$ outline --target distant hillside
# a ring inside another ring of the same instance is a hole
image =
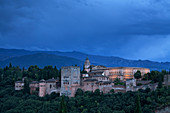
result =
[[[12,63],[12,65],[17,66],[23,67],[27,68],[32,65],[36,65],[41,68],[44,68],[42,67],[50,65],[54,66],[58,66],[56,67],[59,68],[63,66],[67,66],[76,65],[81,66],[82,64],[83,63],[79,60],[72,58],[62,56],[58,56],[50,54],[42,53],[38,53],[36,54],[21,56],[19,56],[11,58],[8,59],[0,62],[0,66],[3,67],[9,65],[9,63]]]
[[[0,55],[11,56],[9,57],[19,56],[26,55],[34,53],[34,52],[21,49],[6,49],[0,48]]]
[[[1,67],[6,65],[10,62],[13,64],[26,67],[28,66],[37,64],[38,65],[41,67],[48,65],[59,65],[56,67],[60,67],[66,65],[72,65],[77,64],[81,66],[83,66],[83,63],[87,56],[88,56],[92,64],[97,65],[102,65],[110,67],[123,67],[127,66],[132,67],[144,67],[149,68],[152,70],[160,70],[164,69],[169,70],[170,68],[170,62],[162,62],[164,63],[150,61],[148,60],[129,60],[118,57],[110,56],[106,56],[90,55],[83,53],[74,51],[72,52],[68,52],[50,51],[31,51],[15,49],[2,49],[1,47],[0,52],[0,65]],[[58,60],[63,59],[60,61]]]

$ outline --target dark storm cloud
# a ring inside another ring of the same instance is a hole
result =
[[[168,0],[97,0],[28,0],[0,0],[0,47],[17,48],[22,48],[34,50],[40,49],[41,50],[55,50],[70,51],[75,50],[89,53],[93,54],[108,55],[119,56],[127,58],[136,59],[168,60],[170,49],[168,49],[170,40],[170,6],[170,1]]]

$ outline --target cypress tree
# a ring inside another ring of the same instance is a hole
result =
[[[64,100],[64,96],[62,96],[62,100],[61,100],[59,113],[67,113],[67,108]]]
[[[0,72],[0,83],[2,81],[2,77]]]
[[[9,67],[10,68],[12,68],[12,64],[10,62]]]
[[[26,93],[30,94],[30,90],[28,81],[25,79],[24,80],[24,91],[25,95]]]
[[[22,72],[26,71],[25,70],[25,68],[23,66]]]
[[[138,91],[137,99],[135,112],[133,113],[142,113],[140,100],[139,93]]]
[[[160,76],[159,79],[158,88],[162,88],[162,78]]]

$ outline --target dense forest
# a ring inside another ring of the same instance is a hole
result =
[[[33,80],[49,79],[53,77],[56,78],[60,77],[60,71],[55,67],[47,66],[41,69],[36,66],[31,66],[27,69],[20,69],[19,67],[15,67],[10,64],[10,65],[4,68],[0,68],[0,112],[3,113],[60,113],[133,113],[137,113],[141,112],[146,113],[152,113],[156,109],[160,107],[165,106],[170,104],[170,87],[165,87],[161,85],[156,91],[151,92],[149,88],[145,90],[139,90],[138,92],[116,93],[112,90],[110,94],[104,94],[97,90],[94,92],[84,92],[80,89],[78,89],[75,97],[73,98],[64,97],[59,97],[57,94],[53,93],[42,98],[35,95],[29,95],[29,88],[28,83]],[[161,84],[163,80],[163,76],[168,73],[165,71],[160,72],[156,71],[152,71],[151,73],[146,74],[144,79],[152,80],[152,82],[158,82]],[[21,78],[25,77],[27,81],[23,91],[14,91],[14,85],[15,81],[23,79]]]

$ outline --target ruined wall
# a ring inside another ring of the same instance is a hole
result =
[[[136,79],[130,79],[132,80],[127,80],[126,83],[126,92],[129,91],[135,91],[134,87],[136,87]]]
[[[56,93],[60,93],[60,88],[57,88],[56,83],[57,82],[53,82],[49,83],[46,83],[46,94],[50,95],[51,93],[55,92]]]
[[[38,87],[39,89],[39,83],[32,83],[29,85],[30,89],[30,94],[34,94],[32,93],[35,92]]]

